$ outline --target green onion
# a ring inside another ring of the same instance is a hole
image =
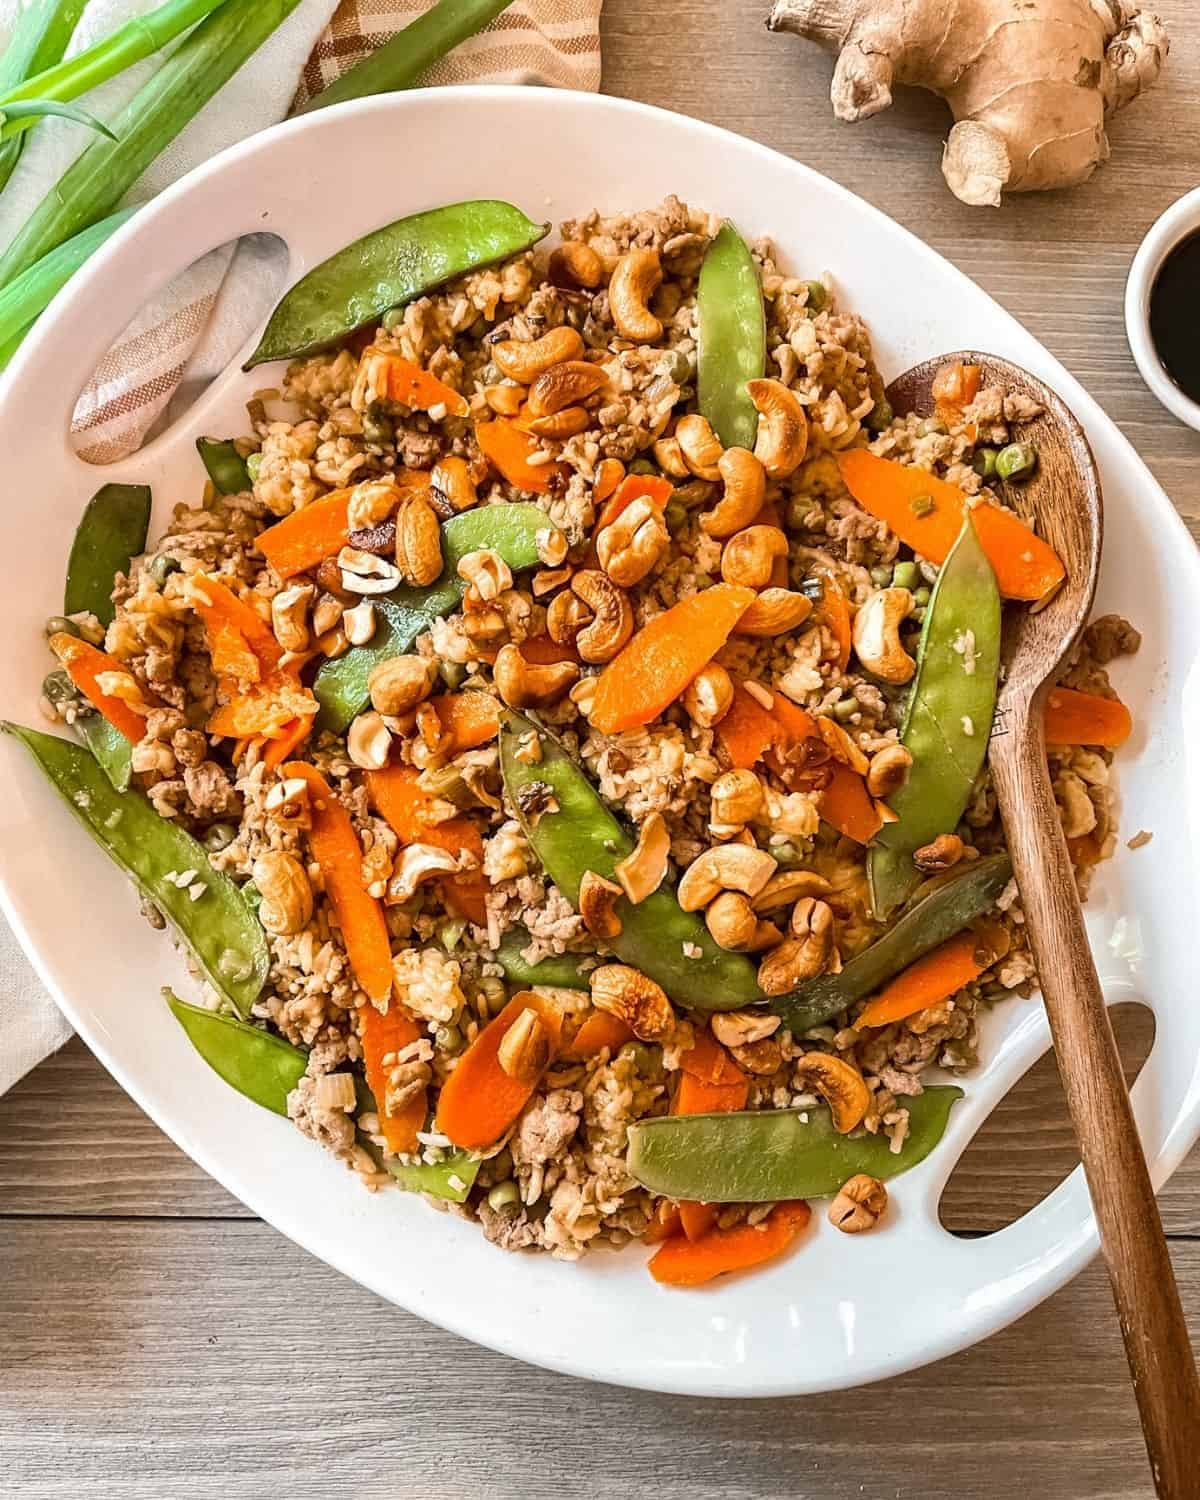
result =
[[[7,45],[0,55],[0,92],[6,92],[24,80],[29,74],[41,72],[61,60],[87,0],[52,0],[39,4],[35,1],[20,7]],[[20,156],[23,143],[19,138],[0,145],[0,190],[6,184]]]
[[[159,9],[128,21],[90,47],[65,61],[55,60],[55,64],[0,92],[0,109],[13,123],[4,127],[4,137],[11,136],[35,123],[32,119],[17,120],[8,109],[9,104],[29,99],[66,101],[75,98],[165,46],[177,36],[216,9],[223,0],[167,0]]]
[[[413,21],[389,41],[307,102],[300,113],[371,95],[402,90],[412,86],[424,71],[463,41],[484,28],[511,4],[513,0],[438,0],[437,4]]]
[[[116,139],[112,131],[100,120],[82,107],[53,99],[31,98],[0,105],[0,139],[8,140],[28,129],[42,118],[49,116],[61,117],[86,126],[111,140]]]
[[[0,259],[0,286],[6,285],[56,247],[113,211],[135,180],[292,11],[299,0],[228,0],[190,33],[112,122],[118,141],[97,140],[82,153],[33,212]]]
[[[110,235],[136,211],[133,206],[118,211],[88,228],[56,248],[0,290],[0,370],[6,365],[32,323],[75,272]]]

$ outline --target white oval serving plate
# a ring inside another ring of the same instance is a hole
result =
[[[1150,848],[1119,853],[1101,872],[1087,916],[1108,999],[1142,999],[1155,1010],[1158,1037],[1133,1096],[1156,1184],[1168,1177],[1200,1130],[1200,1008],[1194,1001],[1194,939],[1200,924],[1192,850],[1197,841],[1197,553],[1169,502],[1114,425],[1045,349],[963,275],[868,205],[806,167],[707,125],[612,98],[529,89],[481,87],[417,92],[347,106],[285,124],[231,150],[160,196],[101,250],[48,311],[13,363],[0,402],[5,484],[0,503],[0,554],[10,559],[3,593],[0,710],[34,724],[46,657],[40,625],[58,605],[68,547],[84,501],[104,478],[151,482],[158,526],[174,502],[197,497],[203,478],[192,444],[197,433],[240,432],[244,399],[277,372],[227,373],[178,425],[130,461],[100,472],[72,456],[66,434],[75,391],[148,293],[208,249],[243,233],[270,229],[289,243],[292,280],[354,237],[404,214],[456,199],[503,195],[537,219],[650,206],[670,192],[733,217],[745,233],[774,235],[785,266],[804,276],[832,270],[846,306],[868,319],[885,378],[943,349],[985,348],[1025,366],[1058,390],[1086,426],[1103,473],[1109,530],[1097,609],[1128,615],[1144,633],[1142,653],[1117,673],[1138,729],[1119,759],[1123,834],[1151,830]],[[8,739],[0,747],[6,787],[0,810],[0,877],[5,911],[63,1010],[111,1072],[174,1140],[258,1214],[329,1263],[396,1303],[480,1343],[560,1371],[628,1385],[698,1395],[786,1395],[857,1385],[946,1356],[1012,1321],[1077,1273],[1097,1248],[1085,1185],[1078,1171],[1020,1222],[983,1240],[959,1241],[938,1226],[937,1201],[957,1157],[996,1102],[1049,1043],[1036,999],[1007,1003],[985,1023],[983,1057],[939,1151],[894,1186],[894,1209],[881,1231],[848,1242],[817,1214],[803,1244],[774,1267],[690,1293],[661,1288],[648,1277],[638,1247],[572,1265],[492,1249],[473,1226],[396,1192],[367,1196],[353,1177],[293,1129],[230,1091],[194,1054],[158,994],[181,970],[165,939],[140,920],[134,895]]]

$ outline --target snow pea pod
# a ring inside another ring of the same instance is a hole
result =
[[[316,728],[342,734],[368,701],[368,675],[378,662],[407,652],[433,620],[456,609],[465,591],[465,582],[457,573],[458,562],[471,551],[486,548],[496,551],[514,572],[538,563],[537,535],[555,529],[544,511],[529,502],[475,508],[450,518],[442,527],[443,574],[433,585],[423,588],[404,586],[374,600],[378,623],[371,642],[324,663],[316,675],[312,689],[321,706]]]
[[[588,869],[612,881],[616,863],[633,851],[634,841],[596,793],[588,777],[553,736],[525,716],[509,711],[502,716],[500,735],[501,766],[506,795],[546,873],[568,901],[578,909],[581,880]],[[724,950],[715,943],[699,915],[682,911],[672,889],[664,885],[636,906],[623,897],[615,904],[623,929],[609,944],[620,959],[655,980],[676,1003],[701,1011],[732,1010],[762,1000],[754,965],[744,956]],[[541,759],[534,765],[517,757],[521,740],[533,731],[540,737]]]
[[[977,860],[952,875],[930,883],[927,890],[919,891],[891,927],[872,945],[846,963],[839,974],[824,974],[771,1002],[771,1009],[782,1016],[785,1024],[798,1036],[824,1023],[880,988],[883,984],[991,908],[1011,878],[1011,861],[1003,852]]]
[[[476,200],[443,206],[393,222],[353,242],[313,268],[287,292],[271,315],[258,345],[243,368],[310,352],[340,340],[394,308],[407,303],[460,274],[499,261],[529,248],[545,236],[550,225],[532,222],[513,205],[497,200]]]
[[[833,1196],[851,1176],[861,1172],[881,1180],[892,1178],[922,1162],[943,1138],[953,1104],[964,1095],[956,1086],[934,1086],[905,1101],[910,1127],[899,1152],[892,1152],[888,1138],[880,1135],[845,1136],[835,1132],[828,1108],[668,1116],[640,1121],[629,1128],[628,1168],[632,1176],[650,1191],[673,1199],[708,1202],[762,1202]]]
[[[201,845],[178,825],[159,816],[146,798],[136,791],[117,792],[88,750],[72,742],[1,720],[0,729],[23,742],[44,775],[99,845],[125,872],[171,923],[211,982],[245,1019],[262,988],[270,963],[265,935],[249,905],[232,879],[212,868]],[[195,873],[184,885],[176,882],[188,871]]]
[[[233,441],[201,437],[196,440],[196,448],[207,472],[217,490],[224,494],[238,494],[251,490],[252,482],[245,460],[238,451]]]
[[[697,296],[699,339],[697,390],[699,408],[726,447],[754,448],[759,416],[746,391],[746,382],[764,376],[766,356],[765,316],[758,271],[748,247],[731,221],[726,220],[708,247],[700,271]]]
[[[523,987],[538,985],[578,989],[589,989],[588,973],[580,967],[587,960],[594,966],[596,961],[588,955],[571,953],[548,955],[532,964],[523,957],[523,951],[531,941],[528,933],[522,928],[514,928],[504,935],[499,946],[492,956],[503,967],[507,980]]]
[[[147,485],[113,484],[103,485],[88,502],[76,531],[68,562],[64,594],[64,614],[69,615],[84,611],[93,613],[104,626],[110,624],[115,616],[112,594],[116,573],[127,571],[132,557],[145,551],[151,508],[151,490]]]
[[[361,1128],[357,1133],[358,1142],[381,1170],[388,1172],[404,1191],[421,1193],[459,1203],[466,1201],[483,1161],[462,1150],[453,1151],[440,1162],[405,1164],[382,1152]],[[378,1112],[376,1099],[366,1080],[356,1073],[355,1080],[358,1114]]]
[[[75,726],[85,744],[103,770],[116,791],[123,792],[129,788],[132,775],[132,743],[98,712],[91,712],[76,719]]]
[[[253,1102],[281,1116],[287,1117],[287,1097],[306,1072],[308,1054],[270,1032],[225,1014],[183,1002],[169,989],[164,988],[163,996],[197,1052],[226,1083]]]
[[[868,854],[868,876],[874,913],[882,919],[908,895],[919,878],[911,857],[914,851],[955,828],[964,811],[985,758],[996,701],[1001,639],[1001,603],[996,579],[968,512],[961,533],[942,567],[927,610],[917,654],[917,668],[901,732],[901,741],[914,761],[905,784],[888,801],[898,820],[881,828]]]

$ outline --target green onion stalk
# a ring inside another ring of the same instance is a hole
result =
[[[32,73],[39,73],[61,60],[87,0],[29,0],[19,10],[7,45],[0,55],[0,93],[6,93]],[[0,144],[0,190],[6,184],[19,158],[23,143],[19,137]]]
[[[8,284],[70,238],[112,213],[138,177],[294,9],[299,0],[228,0],[196,26],[110,124],[118,140],[99,139],[86,148],[36,208],[0,258],[0,288]]]
[[[6,116],[0,131],[0,138],[11,138],[37,122],[31,118],[15,118],[8,106],[25,101],[68,101],[76,98],[162,48],[215,10],[223,0],[169,0],[147,15],[132,18],[82,52],[0,90],[0,112]]]
[[[512,0],[438,0],[437,4],[413,21],[389,41],[307,102],[300,112],[304,113],[357,98],[407,89],[417,82],[421,74],[463,41],[481,30],[511,5]]]

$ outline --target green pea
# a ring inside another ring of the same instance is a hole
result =
[[[486,975],[479,979],[477,985],[478,991],[484,999],[490,1014],[496,1015],[503,1009],[507,1002],[507,991],[503,980],[493,975]]]
[[[892,425],[894,418],[894,412],[886,397],[880,397],[866,417],[866,424],[869,430],[876,432],[882,432]]]
[[[62,707],[78,699],[78,693],[66,670],[59,669],[51,672],[43,679],[42,694],[49,702],[57,707]]]
[[[369,443],[377,445],[385,445],[394,442],[394,426],[385,414],[372,405],[364,415],[362,425],[363,438]]]
[[[995,476],[997,465],[997,449],[990,447],[983,447],[976,450],[973,462],[974,471],[986,480]]]
[[[909,504],[910,511],[917,517],[921,517],[931,514],[935,508],[935,503],[932,496],[928,494],[921,494],[913,497]]]
[[[202,839],[203,847],[210,852],[216,852],[224,849],[230,845],[236,836],[236,829],[228,823],[214,823],[205,833]]]
[[[515,1181],[509,1179],[498,1184],[490,1190],[487,1196],[488,1205],[494,1212],[503,1212],[507,1210],[517,1211],[520,1206],[520,1194],[519,1189]]]
[[[262,456],[261,452],[256,452],[249,455],[246,460],[246,466],[252,482],[256,481],[258,477],[262,462]]]
[[[664,520],[669,531],[673,534],[686,524],[688,512],[685,506],[672,499],[667,505],[664,512]]]
[[[439,928],[439,939],[447,952],[452,952],[459,942],[467,925],[465,921],[454,919],[443,922]]]
[[[461,1049],[464,1039],[462,1031],[456,1024],[439,1025],[435,1033],[435,1041],[438,1049],[447,1052],[456,1052]]]
[[[884,565],[874,567],[870,571],[871,581],[879,588],[886,588],[892,581],[892,567]]]
[[[636,475],[649,476],[657,475],[659,471],[656,465],[645,459],[639,458],[632,461],[629,466],[629,472]]]
[[[442,659],[438,664],[438,672],[441,679],[449,690],[454,691],[461,687],[467,675],[467,670],[465,664]]]
[[[845,723],[858,711],[859,705],[853,697],[842,698],[832,707],[832,715],[838,722]]]
[[[406,309],[402,306],[389,308],[384,314],[381,321],[384,330],[389,332],[393,331],[403,323]]]
[[[810,280],[807,284],[808,292],[807,307],[815,313],[819,313],[828,305],[829,297],[828,290],[822,282],[817,280]]]
[[[81,634],[78,624],[66,616],[52,616],[47,619],[43,628],[46,638],[59,634],[65,634],[78,638]]]
[[[896,562],[892,577],[892,583],[894,587],[911,589],[916,586],[919,578],[919,571],[915,562],[910,561]]]
[[[922,608],[928,605],[931,595],[931,589],[927,586],[923,585],[916,589],[913,596],[915,606]]]
[[[152,581],[161,589],[170,575],[181,570],[181,565],[177,559],[169,555],[163,554],[156,557],[151,566],[150,573]]]
[[[1032,443],[1020,442],[1011,444],[1000,450],[996,458],[996,473],[1002,479],[1010,481],[1018,481],[1029,477],[1034,471],[1037,461],[1037,449]]]

